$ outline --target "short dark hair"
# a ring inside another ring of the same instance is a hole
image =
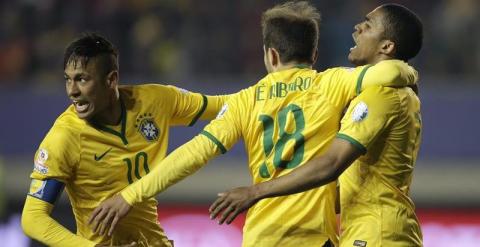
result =
[[[87,32],[82,34],[79,38],[73,41],[66,47],[64,55],[64,69],[66,68],[67,64],[71,62],[75,63],[80,60],[85,67],[92,58],[97,59],[97,65],[100,72],[104,77],[110,72],[114,70],[118,70],[118,51],[116,47],[109,41],[98,33]]]
[[[384,23],[385,32],[384,33],[385,39],[389,39],[395,43],[395,58],[406,61],[416,56],[422,47],[423,37],[423,25],[421,20],[414,12],[402,5],[389,3],[380,6],[380,8],[383,12],[385,14]]]
[[[320,14],[316,8],[306,1],[301,1],[297,2],[288,2],[274,7],[264,12],[262,16],[262,25],[263,41],[266,48],[275,48],[279,53],[283,64],[291,61],[304,62],[313,64],[314,60],[313,55],[316,51],[318,46]]]

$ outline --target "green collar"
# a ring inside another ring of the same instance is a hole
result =
[[[127,140],[125,135],[126,125],[126,108],[123,101],[121,97],[120,96],[121,114],[121,131],[119,132],[113,129],[103,125],[95,122],[91,122],[91,123],[94,127],[98,129],[109,133],[121,138],[122,141],[124,145],[128,145],[128,140]]]
[[[301,69],[307,68],[310,68],[311,66],[312,65],[304,64],[298,64],[293,67]]]

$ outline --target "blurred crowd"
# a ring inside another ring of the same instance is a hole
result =
[[[120,70],[123,81],[132,78],[139,80],[181,80],[198,76],[239,76],[264,74],[260,21],[261,12],[281,1],[231,0],[209,0],[205,1],[181,0],[28,0],[7,1],[0,1],[0,87],[21,86],[27,85],[45,87],[63,82],[63,48],[83,31],[96,31],[102,33],[120,49]],[[449,75],[471,77],[480,75],[480,21],[480,0],[440,0],[436,1],[422,0],[391,0],[405,5],[418,13],[424,23],[425,34],[424,47],[419,56],[412,63],[423,73],[440,76]],[[351,37],[353,25],[362,20],[367,12],[385,1],[359,0],[343,0],[339,1],[313,1],[322,12],[321,37],[317,69],[324,69],[330,66],[348,65],[347,56],[348,50],[353,44]]]

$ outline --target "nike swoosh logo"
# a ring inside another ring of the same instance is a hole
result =
[[[94,156],[95,161],[100,161],[107,153],[111,151],[112,148],[109,149],[101,155],[99,156],[98,157],[96,153]]]

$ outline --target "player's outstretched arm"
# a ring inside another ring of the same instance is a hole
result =
[[[22,215],[21,222],[23,230],[26,235],[49,246],[75,247],[80,246],[95,246],[96,244],[91,241],[74,234],[62,226],[52,218],[51,219],[50,214],[54,205],[31,196],[27,196]]]
[[[159,164],[147,175],[127,187],[119,194],[101,203],[94,211],[89,219],[89,223],[92,227],[93,231],[102,235],[106,233],[112,234],[116,225],[121,218],[125,216],[134,204],[141,202],[156,195],[186,177],[192,174],[205,165],[207,161],[214,157],[219,153],[216,145],[203,135],[199,135],[174,151]]]
[[[287,195],[301,192],[327,184],[337,179],[340,174],[357,158],[362,154],[362,151],[345,140],[336,138],[325,155],[315,158],[286,175],[272,180],[247,187],[236,188],[219,194],[219,198],[212,204],[209,210],[211,219],[219,218],[219,225],[225,222],[229,224],[234,220],[236,216],[252,206],[258,201],[265,198]]]

